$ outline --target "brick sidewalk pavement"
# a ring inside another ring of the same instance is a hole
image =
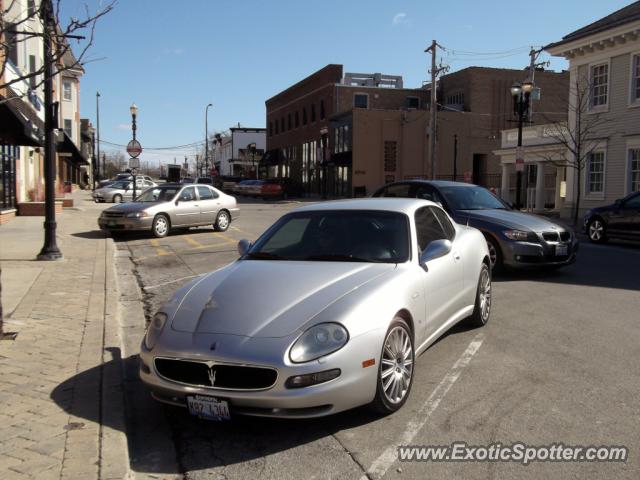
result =
[[[117,313],[112,240],[96,230],[96,218],[103,207],[90,203],[88,192],[76,192],[73,197],[78,208],[64,211],[58,218],[58,243],[64,255],[64,260],[53,262],[34,262],[43,240],[42,218],[18,217],[0,228],[0,259],[3,269],[3,285],[16,285],[15,289],[7,288],[13,297],[7,302],[16,308],[5,319],[5,331],[19,332],[16,341],[0,341],[0,479],[92,479],[125,478],[130,475],[125,433],[120,358],[121,343]]]

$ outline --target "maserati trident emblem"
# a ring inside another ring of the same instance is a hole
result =
[[[210,368],[208,374],[209,379],[212,387],[214,386],[216,379],[216,370],[215,372],[213,368]]]

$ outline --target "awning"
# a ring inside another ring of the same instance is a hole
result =
[[[58,137],[56,146],[56,150],[63,158],[67,159],[77,166],[88,165],[90,164],[84,157],[70,137],[63,130],[59,130]]]
[[[44,128],[44,123],[37,115],[31,106],[30,106],[11,88],[7,87],[4,94],[0,94],[0,123],[2,127],[0,130],[0,141],[16,145],[27,146],[42,146],[43,142]]]

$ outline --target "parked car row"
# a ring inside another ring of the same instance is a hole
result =
[[[133,183],[132,179],[126,179],[124,180],[119,180],[111,183],[106,186],[96,189],[92,194],[95,202],[120,203],[124,201],[129,201],[133,200]],[[136,194],[140,194],[145,190],[151,187],[157,186],[158,185],[149,178],[151,177],[143,176],[136,176]]]
[[[292,197],[300,197],[304,195],[304,188],[300,183],[288,178],[271,178],[273,179],[253,180],[244,180],[237,183],[233,188],[233,193],[244,196],[250,196],[268,199],[284,199]]]

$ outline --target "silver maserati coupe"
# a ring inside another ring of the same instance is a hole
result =
[[[452,222],[446,212],[435,203],[420,199],[377,198],[326,202],[297,208],[279,219],[253,245],[243,239],[238,246],[241,258],[229,265],[186,284],[154,315],[141,345],[140,376],[156,400],[188,408],[191,414],[213,420],[229,419],[236,414],[297,418],[322,416],[368,404],[381,413],[393,413],[405,403],[413,385],[415,358],[461,319],[479,327],[489,320],[492,299],[488,247],[479,230]]]

